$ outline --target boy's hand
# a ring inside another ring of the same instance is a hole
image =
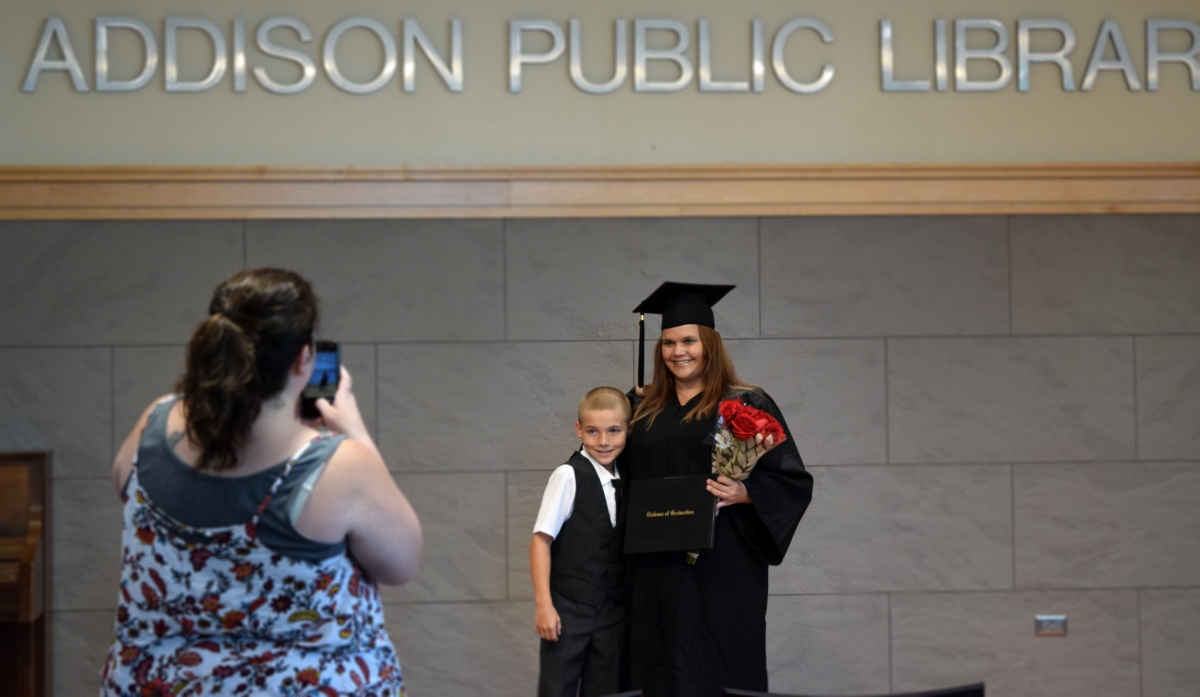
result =
[[[538,635],[542,638],[548,641],[557,641],[561,633],[561,621],[559,616],[552,604],[548,603],[544,605],[538,604],[536,612],[536,627]]]

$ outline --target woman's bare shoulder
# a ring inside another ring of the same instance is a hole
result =
[[[339,492],[348,494],[370,485],[371,481],[381,476],[390,476],[385,465],[373,449],[351,438],[344,438],[330,457],[324,471],[321,476],[322,484]]]
[[[337,463],[345,467],[383,466],[382,461],[371,448],[349,437],[345,437],[331,456],[330,463]]]

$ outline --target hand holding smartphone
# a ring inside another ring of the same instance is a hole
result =
[[[316,341],[315,365],[311,376],[301,395],[301,418],[307,420],[316,420],[322,416],[316,406],[316,399],[325,398],[332,404],[338,389],[340,377],[340,343],[333,341]]]
[[[334,433],[345,435],[370,448],[382,459],[360,413],[352,390],[353,380],[349,372],[340,365],[340,348],[337,342],[323,341],[318,343],[313,374],[301,395],[301,415],[303,420],[314,426],[319,420],[320,426]],[[317,399],[326,398],[328,405],[323,413],[317,408]]]

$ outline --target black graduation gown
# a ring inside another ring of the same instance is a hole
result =
[[[775,402],[764,393],[749,392],[739,395],[745,403],[770,413],[787,430],[788,440],[763,456],[744,483],[754,503],[722,508],[716,520],[713,549],[702,551],[695,565],[686,564],[685,552],[628,555],[631,584],[628,608],[630,689],[643,689],[645,697],[719,697],[724,687],[767,691],[765,639],[769,565],[780,564],[812,496],[812,477],[804,469],[796,444]],[[627,480],[711,473],[711,445],[703,443],[715,425],[716,414],[684,424],[684,415],[701,399],[699,395],[684,406],[674,398],[648,428],[644,419],[632,426],[624,456]]]

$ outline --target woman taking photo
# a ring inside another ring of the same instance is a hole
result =
[[[744,482],[722,476],[707,483],[709,492],[718,498],[712,548],[691,559],[684,551],[630,555],[631,576],[629,665],[631,688],[642,688],[646,697],[717,697],[725,687],[767,691],[765,631],[769,566],[781,563],[797,526],[811,499],[812,478],[805,470],[794,441],[776,404],[762,389],[740,382],[716,330],[711,306],[733,287],[666,283],[635,311],[662,313],[662,333],[654,352],[654,377],[641,399],[635,398],[635,410],[625,453],[630,480],[709,474],[712,470],[713,446],[705,442],[716,424],[718,403],[731,397],[770,414],[782,425],[787,440],[766,452]]]
[[[188,344],[185,371],[173,394],[147,407],[117,454],[113,468],[114,485],[124,501],[122,571],[113,644],[103,670],[103,695],[207,695],[230,694],[398,696],[404,693],[400,667],[387,633],[376,583],[403,584],[417,572],[422,543],[418,518],[388,472],[358,412],[349,374],[343,369],[335,400],[317,402],[327,434],[300,420],[300,396],[312,372],[317,303],[309,283],[290,271],[259,269],[237,273],[216,288],[208,313]]]

